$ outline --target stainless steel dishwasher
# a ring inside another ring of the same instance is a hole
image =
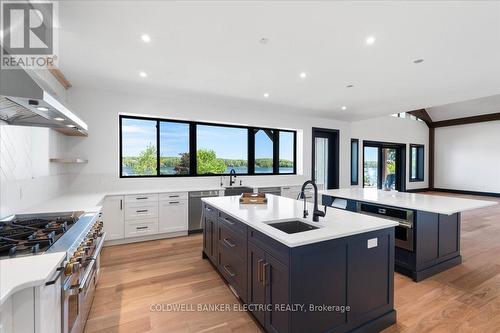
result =
[[[219,190],[211,190],[209,191],[199,191],[189,192],[189,216],[188,233],[196,233],[202,231],[202,223],[201,219],[202,209],[202,204],[201,199],[205,197],[215,197],[219,196]]]

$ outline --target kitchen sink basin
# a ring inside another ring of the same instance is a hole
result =
[[[305,223],[299,220],[288,220],[290,221],[285,221],[268,223],[268,225],[286,233],[291,234],[299,233],[317,229],[320,228],[315,226]]]
[[[231,196],[240,195],[244,193],[253,193],[253,188],[249,187],[241,186],[237,187],[225,187],[225,196]]]

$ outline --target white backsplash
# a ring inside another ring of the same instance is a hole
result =
[[[11,126],[0,123],[0,218],[15,213],[20,212],[24,209],[63,194],[67,190],[69,182],[69,176],[64,165],[57,164],[48,162],[50,157],[60,157],[64,152],[64,137],[60,134],[47,128]]]

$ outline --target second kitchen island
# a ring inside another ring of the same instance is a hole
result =
[[[332,209],[318,222],[312,222],[311,216],[303,220],[303,202],[274,195],[267,195],[268,201],[265,205],[240,205],[238,196],[203,198],[203,257],[209,259],[234,292],[247,307],[266,332],[290,332],[377,332],[397,322],[393,299],[394,237],[394,221]],[[312,213],[312,206],[308,203],[308,209]]]
[[[369,188],[345,188],[325,191],[321,191],[323,204],[357,213],[388,218],[399,223],[395,231],[395,271],[408,276],[417,282],[460,264],[462,260],[460,249],[460,228],[461,212],[474,209],[495,205],[497,202],[414,193],[387,191]]]

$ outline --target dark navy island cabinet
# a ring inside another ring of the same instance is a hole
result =
[[[365,202],[350,199],[338,198],[327,195],[322,195],[322,204],[333,207],[334,200],[339,199],[346,201],[345,209],[352,212],[366,213],[402,222],[395,230],[395,270],[400,273],[409,276],[416,282],[420,281],[446,270],[461,263],[462,259],[460,252],[460,213],[449,215],[422,211]],[[367,208],[365,212],[360,209],[361,205]],[[403,217],[410,217],[404,221]],[[410,228],[405,226],[409,224]]]
[[[396,313],[393,306],[394,228],[389,228],[337,239],[290,248],[283,244],[204,203],[203,209],[204,233],[203,257],[208,258],[241,301],[249,305],[254,317],[264,331],[275,333],[378,332],[396,322]],[[214,247],[214,241],[218,246]]]

